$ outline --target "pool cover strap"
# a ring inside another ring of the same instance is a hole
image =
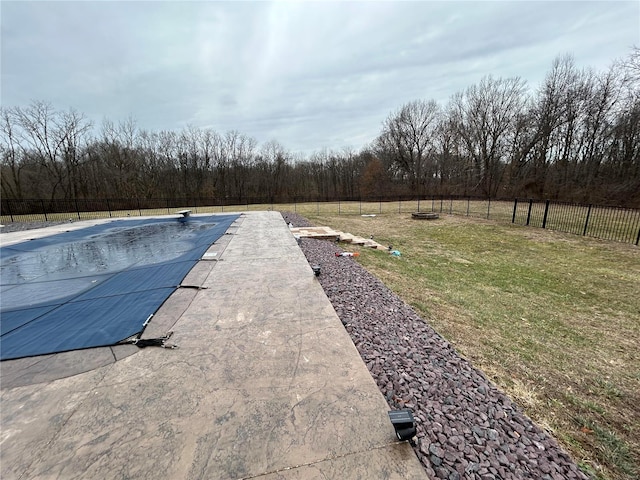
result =
[[[167,344],[166,342],[170,339],[174,332],[170,331],[165,336],[156,338],[142,339],[138,337],[130,341],[126,341],[121,343],[129,343],[135,345],[140,348],[145,348],[151,346],[156,346],[164,348],[174,349],[179,347],[175,344]]]

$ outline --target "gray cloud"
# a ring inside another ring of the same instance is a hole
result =
[[[535,89],[558,54],[573,53],[578,65],[604,69],[616,58],[625,56],[633,44],[640,44],[640,4],[636,2],[313,2],[21,2],[3,1],[1,9],[2,37],[2,106],[25,105],[34,99],[51,101],[58,108],[74,107],[98,123],[105,117],[118,121],[133,116],[142,129],[178,129],[188,124],[225,131],[233,128],[256,137],[261,143],[275,138],[290,149],[308,152],[320,148],[360,147],[375,138],[385,117],[405,102],[420,98],[432,98],[444,105],[450,95],[477,82],[485,75],[522,77]]]

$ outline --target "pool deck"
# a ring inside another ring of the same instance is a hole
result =
[[[210,250],[215,260],[201,260],[182,283],[186,288],[179,288],[159,311],[144,333],[149,338],[173,331],[172,341],[180,346],[176,349],[149,348],[95,349],[96,357],[111,357],[93,364],[86,350],[62,361],[68,369],[94,365],[86,372],[46,380],[46,372],[31,378],[42,382],[22,385],[3,382],[3,378],[19,379],[4,361],[2,365],[0,475],[3,479],[59,478],[64,479],[162,479],[424,479],[428,478],[408,443],[397,442],[387,415],[388,407],[279,212],[246,212]],[[2,235],[2,245],[38,234],[32,231]],[[54,358],[39,358],[41,372]]]

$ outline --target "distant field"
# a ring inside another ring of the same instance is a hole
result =
[[[456,216],[447,216],[435,221],[410,220],[410,215],[384,214],[373,217],[316,213],[297,210],[317,225],[326,225],[361,236],[373,235],[378,242],[391,245],[402,252],[401,258],[393,258],[384,252],[360,249],[359,261],[413,307],[466,357],[512,397],[535,421],[552,432],[582,467],[595,478],[617,480],[637,479],[640,471],[640,250],[634,246],[542,230]]]
[[[157,208],[143,208],[145,201],[137,202],[142,208],[132,209],[117,208],[129,205],[136,200],[86,201],[63,201],[56,208],[67,209],[66,213],[42,213],[46,208],[46,201],[14,201],[13,207],[5,206],[5,210],[15,209],[10,215],[4,210],[0,220],[2,224],[15,222],[85,220],[89,219],[149,215],[167,215],[183,209],[191,209],[195,213],[218,213],[236,211],[261,211],[268,210],[291,211],[305,215],[349,215],[407,213],[418,211],[429,211],[495,220],[499,222],[540,227],[544,225],[547,229],[637,244],[640,240],[640,210],[568,204],[552,202],[545,209],[545,202],[513,201],[495,201],[472,199],[431,198],[411,201],[378,201],[374,202],[354,201],[291,203],[249,203],[221,206],[194,206],[186,204],[173,205],[171,200],[149,200],[149,206],[165,203],[167,207]],[[35,211],[41,213],[18,214],[17,211]],[[110,210],[98,210],[109,205]],[[78,210],[85,206],[85,211]]]

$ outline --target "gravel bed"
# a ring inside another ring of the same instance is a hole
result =
[[[310,264],[321,264],[321,275],[317,277],[391,409],[411,408],[417,421],[417,435],[412,442],[415,451],[430,478],[449,479],[587,479],[567,453],[562,450],[553,438],[524,415],[521,410],[482,373],[464,359],[410,307],[350,257],[336,257],[335,252],[342,251],[335,242],[302,238],[301,247]],[[304,217],[283,211],[283,218],[295,226],[312,226]]]

